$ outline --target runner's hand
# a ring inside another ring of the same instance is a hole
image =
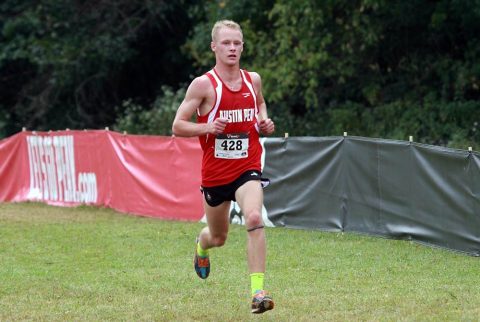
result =
[[[261,133],[267,135],[268,135],[272,134],[275,130],[274,122],[269,118],[262,120],[259,123],[259,128]]]
[[[218,134],[223,133],[228,122],[228,120],[223,118],[218,118],[213,121],[215,122],[208,124],[210,125],[209,132],[211,134],[217,135]]]

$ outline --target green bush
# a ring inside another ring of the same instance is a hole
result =
[[[270,114],[276,125],[277,135],[281,137],[285,131],[292,136],[333,136],[342,135],[345,131],[350,135],[403,140],[408,140],[410,135],[418,142],[455,148],[466,149],[470,146],[476,150],[480,149],[480,101],[452,102],[425,101],[424,103],[399,101],[370,108],[358,103],[348,102],[325,111],[313,109],[300,116],[291,114],[282,105],[270,107]]]
[[[144,106],[137,104],[131,100],[127,100],[123,102],[121,108],[117,106],[117,110],[124,110],[123,114],[117,118],[114,129],[118,131],[126,131],[131,134],[172,135],[171,126],[177,110],[185,95],[186,90],[183,87],[175,91],[170,87],[164,86],[161,93],[150,107],[146,108]]]

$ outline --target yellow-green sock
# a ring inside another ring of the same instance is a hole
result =
[[[264,273],[252,273],[251,275],[250,273],[251,283],[251,290],[252,296],[255,295],[256,291],[261,290],[263,290],[264,286]]]
[[[203,257],[207,257],[209,253],[208,254],[208,249],[206,250],[204,250],[201,246],[199,241],[197,244],[197,252],[198,256]]]

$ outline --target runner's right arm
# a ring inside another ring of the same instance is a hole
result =
[[[172,126],[172,132],[175,136],[186,137],[200,136],[207,134],[212,134],[216,135],[222,133],[226,126],[227,120],[218,118],[212,123],[206,123],[200,124],[192,122],[191,119],[193,115],[197,110],[202,108],[202,104],[207,104],[208,93],[212,90],[211,85],[207,77],[199,77],[194,79],[187,90],[185,97],[178,109]]]

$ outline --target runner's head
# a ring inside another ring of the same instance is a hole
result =
[[[242,30],[239,24],[231,20],[220,20],[215,23],[212,29],[211,35],[212,39],[212,43],[218,40],[218,33],[220,29],[224,28],[228,28],[239,31],[243,40],[243,35]]]

